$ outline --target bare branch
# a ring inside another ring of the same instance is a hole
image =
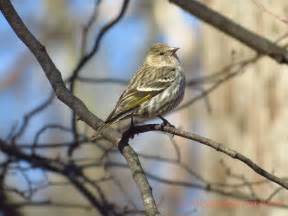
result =
[[[31,202],[20,202],[8,204],[12,207],[15,208],[23,208],[32,206],[35,207],[41,207],[46,206],[44,207],[60,208],[64,208],[75,209],[73,208],[89,211],[91,210],[91,206],[83,205],[75,203],[69,203],[55,202],[48,200],[43,200],[45,201]]]
[[[270,57],[279,63],[288,64],[288,54],[287,50],[283,48],[278,46],[268,39],[260,36],[253,32],[232,21],[232,20],[209,8],[199,1],[193,0],[168,0],[177,5],[188,12],[199,18],[205,22],[220,30],[243,43],[252,49],[259,54],[266,55]]]
[[[13,7],[13,6],[9,0],[0,0],[0,9],[6,19],[16,34],[30,50],[34,55],[40,64],[57,96],[60,100],[72,109],[79,117],[82,120],[96,130],[99,126],[103,125],[103,121],[90,112],[81,100],[71,94],[69,90],[65,86],[64,82],[62,79],[60,71],[58,70],[46,51],[45,47],[37,40],[27,28]],[[134,160],[127,161],[131,169],[132,173],[137,173],[137,179],[141,179],[141,182],[149,185],[140,163],[131,164],[138,160],[137,154],[133,154],[134,152],[132,148],[127,144],[123,149],[122,154],[127,160],[131,158]],[[101,212],[102,211],[97,200],[93,196],[75,177],[68,172],[68,178],[73,184],[90,202],[94,206]],[[152,193],[146,193],[142,197],[147,215],[157,215],[151,213],[158,212]],[[104,137],[108,140],[116,147],[121,139],[122,135],[115,130],[109,128],[103,132]],[[54,167],[50,167],[50,165],[45,163],[43,167],[54,169]],[[17,150],[18,156],[23,156],[20,151]],[[154,201],[146,204],[145,200]],[[36,158],[33,158],[32,162],[36,163]],[[142,184],[137,184],[138,187],[145,186]],[[138,188],[141,192],[146,189]],[[126,4],[128,4],[129,0],[125,0]],[[135,168],[137,171],[133,172]],[[6,152],[8,153],[14,153],[13,152]],[[106,29],[110,29],[107,26]],[[4,151],[3,147],[1,150]],[[26,158],[26,160],[31,158]]]
[[[137,185],[141,192],[143,200],[147,215],[160,215],[158,209],[157,209],[155,201],[153,197],[152,190],[151,186],[149,184],[144,171],[141,165],[137,155],[135,151],[127,145],[127,141],[129,141],[124,138],[119,144],[119,148],[121,153],[122,153],[126,160],[130,169],[131,169],[132,175]]]
[[[140,190],[145,209],[146,215],[158,215],[159,213],[153,195],[152,190],[148,182],[147,177],[153,178],[159,181],[162,180],[145,173],[139,161],[138,156],[128,143],[128,141],[133,134],[151,131],[161,131],[176,135],[191,140],[199,142],[242,162],[248,166],[257,173],[270,181],[279,185],[283,188],[288,189],[288,182],[274,175],[260,167],[251,160],[243,155],[219,143],[195,134],[184,131],[165,125],[159,125],[151,124],[149,125],[137,126],[122,134],[111,128],[104,129],[102,135],[110,146],[106,147],[118,146],[120,151],[126,160],[138,189]],[[71,108],[75,115],[75,120],[77,116],[95,130],[104,123],[102,120],[90,112],[82,101],[76,97],[66,88],[60,72],[56,67],[43,46],[27,28],[13,7],[9,0],[0,0],[0,9],[10,25],[18,36],[32,52],[40,64],[48,79],[57,97],[64,103]],[[84,166],[78,165],[71,162],[66,163],[59,159],[52,159],[35,154],[29,154],[17,147],[0,140],[0,149],[3,153],[19,160],[24,160],[30,163],[34,167],[40,167],[48,171],[54,172],[66,177],[70,182],[90,203],[95,208],[103,215],[112,214],[116,214],[116,210],[107,201],[100,187],[92,180],[87,178],[83,173]],[[261,40],[249,42],[250,39],[258,39],[259,36],[239,26],[216,12],[211,12],[209,8],[196,1],[170,0],[194,13],[195,8],[200,10],[196,14],[206,21],[220,28],[252,48],[260,54],[256,56],[256,60],[262,55],[268,55],[280,63],[287,63],[287,53],[285,49],[278,46],[263,37]],[[92,51],[85,56],[80,61],[73,74],[71,84],[77,79],[81,69],[85,64],[97,51],[102,37],[113,25],[119,21],[124,14],[128,4],[129,0],[124,0],[122,8],[118,17],[104,28],[103,33],[100,32],[96,40]],[[216,82],[216,87],[225,81],[241,72],[234,72],[215,76],[210,79]],[[181,163],[181,157],[178,153],[176,161],[171,160],[172,163],[178,162],[183,169],[190,172],[185,165]],[[227,195],[235,195],[235,193],[230,193],[223,190],[217,190],[215,183],[213,190],[220,194]],[[212,184],[199,184],[198,186],[208,191],[211,190]],[[167,184],[181,185],[183,182],[166,180]],[[278,192],[278,190],[271,194],[271,200]],[[217,16],[214,21],[210,21],[210,16]],[[236,37],[236,27],[241,30]],[[245,187],[248,183],[245,179],[241,178],[244,182]],[[84,137],[81,141],[86,142],[88,138]],[[227,26],[222,27],[224,20]],[[91,193],[91,185],[95,190]],[[37,138],[33,145],[37,144]],[[78,143],[78,137],[74,142]],[[62,147],[68,144],[62,143]],[[98,164],[103,165],[102,160]],[[209,12],[211,15],[204,15]],[[93,194],[96,191],[98,196]]]
[[[87,24],[85,25],[84,25],[81,37],[81,55],[83,56],[85,54],[86,50],[86,45],[89,31],[90,31],[98,15],[98,11],[101,0],[94,0],[94,8],[93,12],[88,20]]]
[[[114,26],[119,22],[124,15],[128,7],[129,1],[130,0],[123,0],[122,8],[121,9],[119,14],[111,21],[102,28],[96,38],[95,42],[91,51],[87,54],[81,57],[81,58],[73,71],[71,77],[67,79],[70,83],[70,89],[73,95],[75,92],[76,80],[77,80],[81,70],[85,65],[97,52],[99,50],[100,44],[106,33]],[[73,112],[71,122],[74,139],[77,143],[79,136],[78,138],[77,121],[76,114],[77,113]],[[68,154],[71,156],[73,152],[77,147],[79,145],[72,145],[68,150]],[[92,24],[87,23],[88,28],[90,28]]]
[[[39,113],[49,106],[52,102],[55,96],[54,92],[51,92],[51,93],[47,99],[24,116],[24,119],[22,124],[20,128],[16,134],[12,136],[12,143],[16,144],[15,143],[24,133],[32,117]]]
[[[286,179],[282,179],[265,170],[259,166],[250,159],[245,156],[237,151],[233,150],[222,144],[196,134],[191,133],[183,130],[177,129],[173,127],[168,125],[154,124],[146,124],[148,125],[135,126],[125,132],[123,136],[123,139],[127,140],[132,137],[136,134],[143,133],[151,131],[160,131],[165,132],[185,138],[190,140],[195,141],[210,147],[234,159],[241,161],[257,173],[267,179],[279,185],[288,190],[288,182]]]
[[[123,0],[122,8],[121,8],[120,12],[117,17],[103,27],[96,38],[95,42],[91,51],[87,54],[81,58],[79,62],[75,68],[72,73],[72,75],[68,80],[73,83],[73,80],[77,79],[77,78],[79,75],[80,71],[85,65],[97,52],[99,48],[101,42],[106,33],[116,24],[119,22],[124,15],[128,7],[129,1],[130,0]],[[73,89],[72,86],[71,89]]]
[[[148,178],[157,182],[164,184],[168,186],[178,187],[182,187],[186,189],[195,189],[209,192],[213,193],[227,197],[231,197],[231,198],[255,203],[255,204],[274,207],[286,209],[288,209],[288,205],[284,202],[278,202],[257,197],[254,197],[248,194],[242,192],[236,191],[231,191],[225,190],[225,187],[238,187],[242,187],[243,185],[242,184],[234,185],[226,185],[223,187],[219,187],[219,185],[214,183],[206,182],[201,183],[197,183],[193,181],[191,182],[179,180],[174,180],[159,176],[152,173],[146,171],[145,174]],[[106,167],[113,168],[125,168],[125,169],[129,168],[126,164],[120,163],[111,162],[107,162]],[[255,182],[256,185],[260,182]]]
[[[269,10],[261,3],[257,0],[251,0],[251,2],[252,2],[258,7],[263,10],[263,11],[271,16],[277,20],[287,25],[288,25],[288,20],[279,16],[280,15],[275,14]]]

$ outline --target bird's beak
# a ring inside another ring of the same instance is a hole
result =
[[[172,47],[171,46],[170,51],[172,54],[173,55],[177,54],[175,53],[181,48],[176,47]]]

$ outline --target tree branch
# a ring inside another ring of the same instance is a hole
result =
[[[97,128],[103,124],[102,120],[91,113],[81,100],[70,93],[70,91],[66,88],[60,72],[55,65],[49,56],[45,48],[34,36],[27,28],[17,13],[9,0],[0,0],[0,9],[6,19],[18,37],[30,50],[34,55],[41,66],[57,97],[60,100],[73,110],[79,117],[82,120],[94,129],[97,130]],[[140,188],[143,186],[142,181],[149,185],[146,177],[145,177],[143,169],[139,161],[137,154],[129,155],[135,151],[127,143],[123,149],[122,153],[125,158],[132,158],[134,159],[128,162],[132,173],[137,173],[138,176],[136,183],[142,193],[145,189]],[[147,215],[157,215],[158,212],[152,193],[146,193],[142,198]],[[109,128],[103,131],[102,135],[116,147],[121,139],[122,135],[114,129]],[[86,197],[91,202],[90,196],[80,190],[81,184],[77,184],[72,182]],[[145,202],[148,196],[152,196],[148,199],[153,202]],[[70,181],[75,179],[71,178]]]
[[[84,195],[92,205],[93,206],[103,215],[107,215],[108,210],[104,208],[101,204],[94,196],[79,180],[75,174],[77,172],[70,165],[66,165],[62,162],[50,159],[34,154],[30,155],[20,150],[15,146],[12,146],[6,143],[2,140],[0,138],[0,150],[4,153],[19,160],[23,160],[28,162],[35,167],[40,167],[50,171],[50,172],[54,172],[62,175],[68,178],[70,182],[74,185],[76,189]],[[1,8],[1,3],[0,6]]]
[[[288,190],[288,183],[286,179],[282,179],[276,176],[265,170],[258,165],[250,159],[245,156],[237,151],[233,150],[222,144],[196,134],[188,132],[183,130],[177,129],[172,126],[160,124],[147,124],[145,125],[135,126],[130,129],[123,134],[123,139],[128,140],[136,134],[143,133],[151,131],[160,131],[164,132],[185,138],[190,140],[195,141],[210,147],[217,151],[221,152],[230,157],[238,160],[245,164],[257,173],[267,179],[279,185]]]
[[[128,7],[129,1],[130,0],[123,0],[123,3],[120,11],[118,15],[111,21],[104,26],[100,31],[95,40],[95,42],[91,51],[85,55],[81,57],[81,58],[74,69],[70,78],[68,78],[68,81],[70,81],[70,87],[69,87],[73,95],[74,93],[75,95],[76,85],[76,80],[77,80],[81,70],[92,57],[96,54],[99,49],[102,40],[107,32],[114,26],[119,22],[124,15]],[[77,144],[78,139],[77,120],[77,119],[75,111],[74,113],[73,111],[72,116],[71,122],[73,133],[73,137]],[[72,155],[73,151],[79,146],[75,145],[69,148],[68,153],[70,155]]]
[[[234,38],[241,42],[255,51],[260,54],[266,55],[270,57],[276,61],[276,62],[284,64],[288,64],[288,54],[287,50],[283,48],[278,46],[267,38],[262,37],[255,33],[245,28],[228,18],[213,10],[209,8],[199,1],[193,0],[168,0],[177,5],[183,9],[197,17],[216,28]]]

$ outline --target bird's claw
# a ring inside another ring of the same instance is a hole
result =
[[[158,117],[162,120],[161,127],[165,127],[166,126],[174,128],[176,127],[168,121],[168,120],[161,116]]]

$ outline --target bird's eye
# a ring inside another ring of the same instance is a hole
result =
[[[161,52],[158,54],[163,55],[164,55],[164,52]]]

